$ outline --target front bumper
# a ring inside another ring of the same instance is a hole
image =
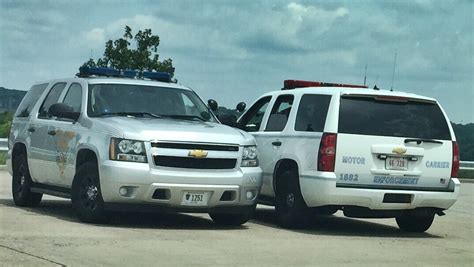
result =
[[[236,207],[251,207],[256,204],[256,199],[262,184],[262,172],[260,167],[225,170],[192,170],[173,168],[151,168],[149,164],[110,161],[106,161],[99,167],[100,177],[101,193],[107,208],[114,210],[121,210],[120,206],[126,209],[130,207],[141,206],[147,209],[184,211],[195,212],[210,212],[228,207],[230,211]],[[207,201],[196,206],[184,203],[183,198],[190,192],[204,192],[208,196]],[[126,188],[127,194],[120,194],[121,188]],[[252,192],[253,196],[249,199],[248,192]]]
[[[345,206],[354,206],[365,207],[374,210],[393,210],[412,209],[426,207],[443,209],[444,210],[450,208],[456,201],[459,195],[460,189],[460,181],[456,178],[452,178],[450,182],[450,191],[442,191],[444,192],[432,191],[402,190],[386,189],[351,188],[336,187],[336,179],[329,176],[304,176],[300,177],[300,184],[303,197],[306,203],[310,207],[315,207],[328,205]],[[412,196],[410,203],[384,203],[384,198],[386,194],[406,194]]]

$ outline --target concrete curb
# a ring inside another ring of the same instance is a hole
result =
[[[0,171],[4,171],[5,170],[6,172],[6,165],[0,165]]]

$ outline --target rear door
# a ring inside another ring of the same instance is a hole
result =
[[[452,151],[453,141],[446,117],[436,102],[425,100],[391,96],[357,95],[342,95],[340,99],[339,121],[337,139],[337,146],[335,171],[337,176],[337,187],[352,187],[398,189],[435,190],[446,190],[450,179],[452,163]]]

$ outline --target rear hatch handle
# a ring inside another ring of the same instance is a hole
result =
[[[416,142],[418,144],[424,143],[428,143],[443,144],[443,142],[431,139],[417,138],[407,138],[409,139],[405,139],[404,141],[405,145],[407,143]]]

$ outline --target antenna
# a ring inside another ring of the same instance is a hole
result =
[[[367,65],[366,63],[365,68],[364,82],[364,86],[366,86],[367,71]]]
[[[94,58],[93,57],[93,49],[91,49],[90,52],[90,59]]]
[[[393,91],[394,78],[395,72],[396,63],[397,57],[397,52],[395,52],[394,62],[392,76],[392,80],[391,89],[389,90]]]

